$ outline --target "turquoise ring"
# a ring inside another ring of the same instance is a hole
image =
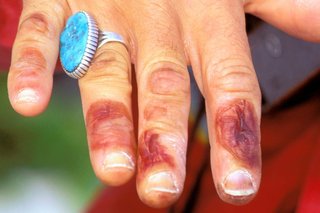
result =
[[[78,79],[84,76],[88,70],[96,52],[98,48],[105,44],[109,42],[119,42],[125,45],[125,43],[121,35],[114,32],[100,31],[95,20],[86,12],[80,11],[71,16],[68,20],[65,27],[60,36],[60,60],[62,67],[66,74],[73,78]]]

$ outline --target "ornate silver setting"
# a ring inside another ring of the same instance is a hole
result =
[[[87,72],[90,66],[96,52],[98,48],[109,42],[119,42],[123,44],[126,48],[126,45],[122,36],[114,32],[100,31],[94,18],[90,16],[87,12],[83,11],[79,11],[82,13],[87,17],[88,23],[88,36],[84,54],[79,65],[77,67],[73,72],[68,72],[62,65],[62,67],[66,74],[73,78],[78,79],[82,78]]]
[[[63,66],[63,69],[67,75],[68,75],[73,78],[78,79],[84,76],[89,68],[92,60],[98,47],[99,37],[99,31],[96,23],[94,19],[87,13],[83,11],[81,11],[86,17],[88,21],[88,36],[84,54],[80,63],[77,67],[73,72],[68,72]]]

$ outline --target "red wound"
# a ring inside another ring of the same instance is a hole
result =
[[[105,148],[108,146],[127,146],[132,144],[133,138],[133,129],[132,122],[130,118],[129,114],[125,106],[121,102],[105,101],[100,101],[91,105],[87,113],[86,120],[86,124],[88,136],[89,141],[91,150]]]
[[[32,47],[27,47],[23,49],[22,49],[20,53],[20,55],[18,59],[15,63],[13,68],[18,68],[22,70],[24,72],[32,71],[39,74],[43,74],[43,72],[47,67],[47,63],[45,58],[41,51],[36,48]]]
[[[139,145],[139,170],[140,172],[144,172],[153,167],[157,165],[163,164],[167,165],[171,167],[174,167],[174,162],[171,156],[167,153],[166,148],[159,143],[159,134],[153,133],[150,131],[146,131],[142,136],[142,140]]]
[[[13,74],[10,78],[14,79],[14,91],[18,91],[22,88],[36,88],[40,86],[39,82],[43,77],[44,73],[46,73],[47,65],[47,64],[46,60],[44,56],[37,48],[31,47],[27,47],[20,50],[19,54],[19,58],[12,64],[11,69],[11,70]]]
[[[217,139],[219,143],[235,157],[245,162],[250,165],[256,164],[258,162],[260,150],[259,135],[259,127],[258,120],[255,114],[254,109],[252,104],[244,100],[241,100],[225,107],[222,107],[218,110],[216,119],[217,133]]]

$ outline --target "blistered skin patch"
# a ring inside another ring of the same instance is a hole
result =
[[[148,169],[161,164],[165,164],[171,167],[174,167],[174,162],[172,158],[168,153],[166,149],[167,148],[160,144],[159,137],[160,139],[159,134],[155,133],[152,132],[147,130],[142,136],[142,140],[139,146],[139,168],[140,172],[144,172],[148,170]]]
[[[39,84],[39,79],[43,78],[46,73],[47,65],[46,59],[45,59],[43,54],[37,49],[33,47],[26,47],[20,51],[20,55],[18,59],[13,64],[11,67],[12,74],[13,72],[12,78],[15,81],[14,86],[14,90],[16,91],[20,91],[21,89],[30,88],[35,89],[39,88],[42,84]]]
[[[133,126],[128,112],[126,108],[123,104],[119,102],[109,101],[99,101],[92,104],[89,109],[87,113],[86,119],[86,123],[90,145],[90,148],[94,150],[95,149],[106,148],[106,146],[120,146],[122,145],[127,146],[131,143],[133,136]]]
[[[22,71],[24,76],[29,76],[33,78],[34,77],[40,75],[38,74],[43,74],[47,67],[47,63],[45,58],[43,54],[36,48],[32,47],[27,47],[23,49],[22,49],[20,53],[20,57],[18,59],[13,65],[12,69],[18,69]]]
[[[230,103],[230,105],[221,107],[217,112],[216,122],[217,130],[217,141],[236,158],[240,159],[240,160],[249,165],[253,165],[258,162],[260,146],[259,127],[259,123],[252,104],[244,100],[241,100],[236,102]]]

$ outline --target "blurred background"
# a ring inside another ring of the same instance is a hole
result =
[[[0,125],[0,212],[5,212],[16,213],[20,212],[31,213],[44,212],[48,213],[53,212],[58,213],[69,212],[83,212],[96,193],[101,186],[99,182],[94,175],[90,164],[88,152],[83,118],[77,82],[62,73],[55,76],[55,83],[51,101],[47,109],[42,115],[32,118],[23,117],[14,112],[9,103],[6,84],[7,76],[7,72],[0,72]]]

